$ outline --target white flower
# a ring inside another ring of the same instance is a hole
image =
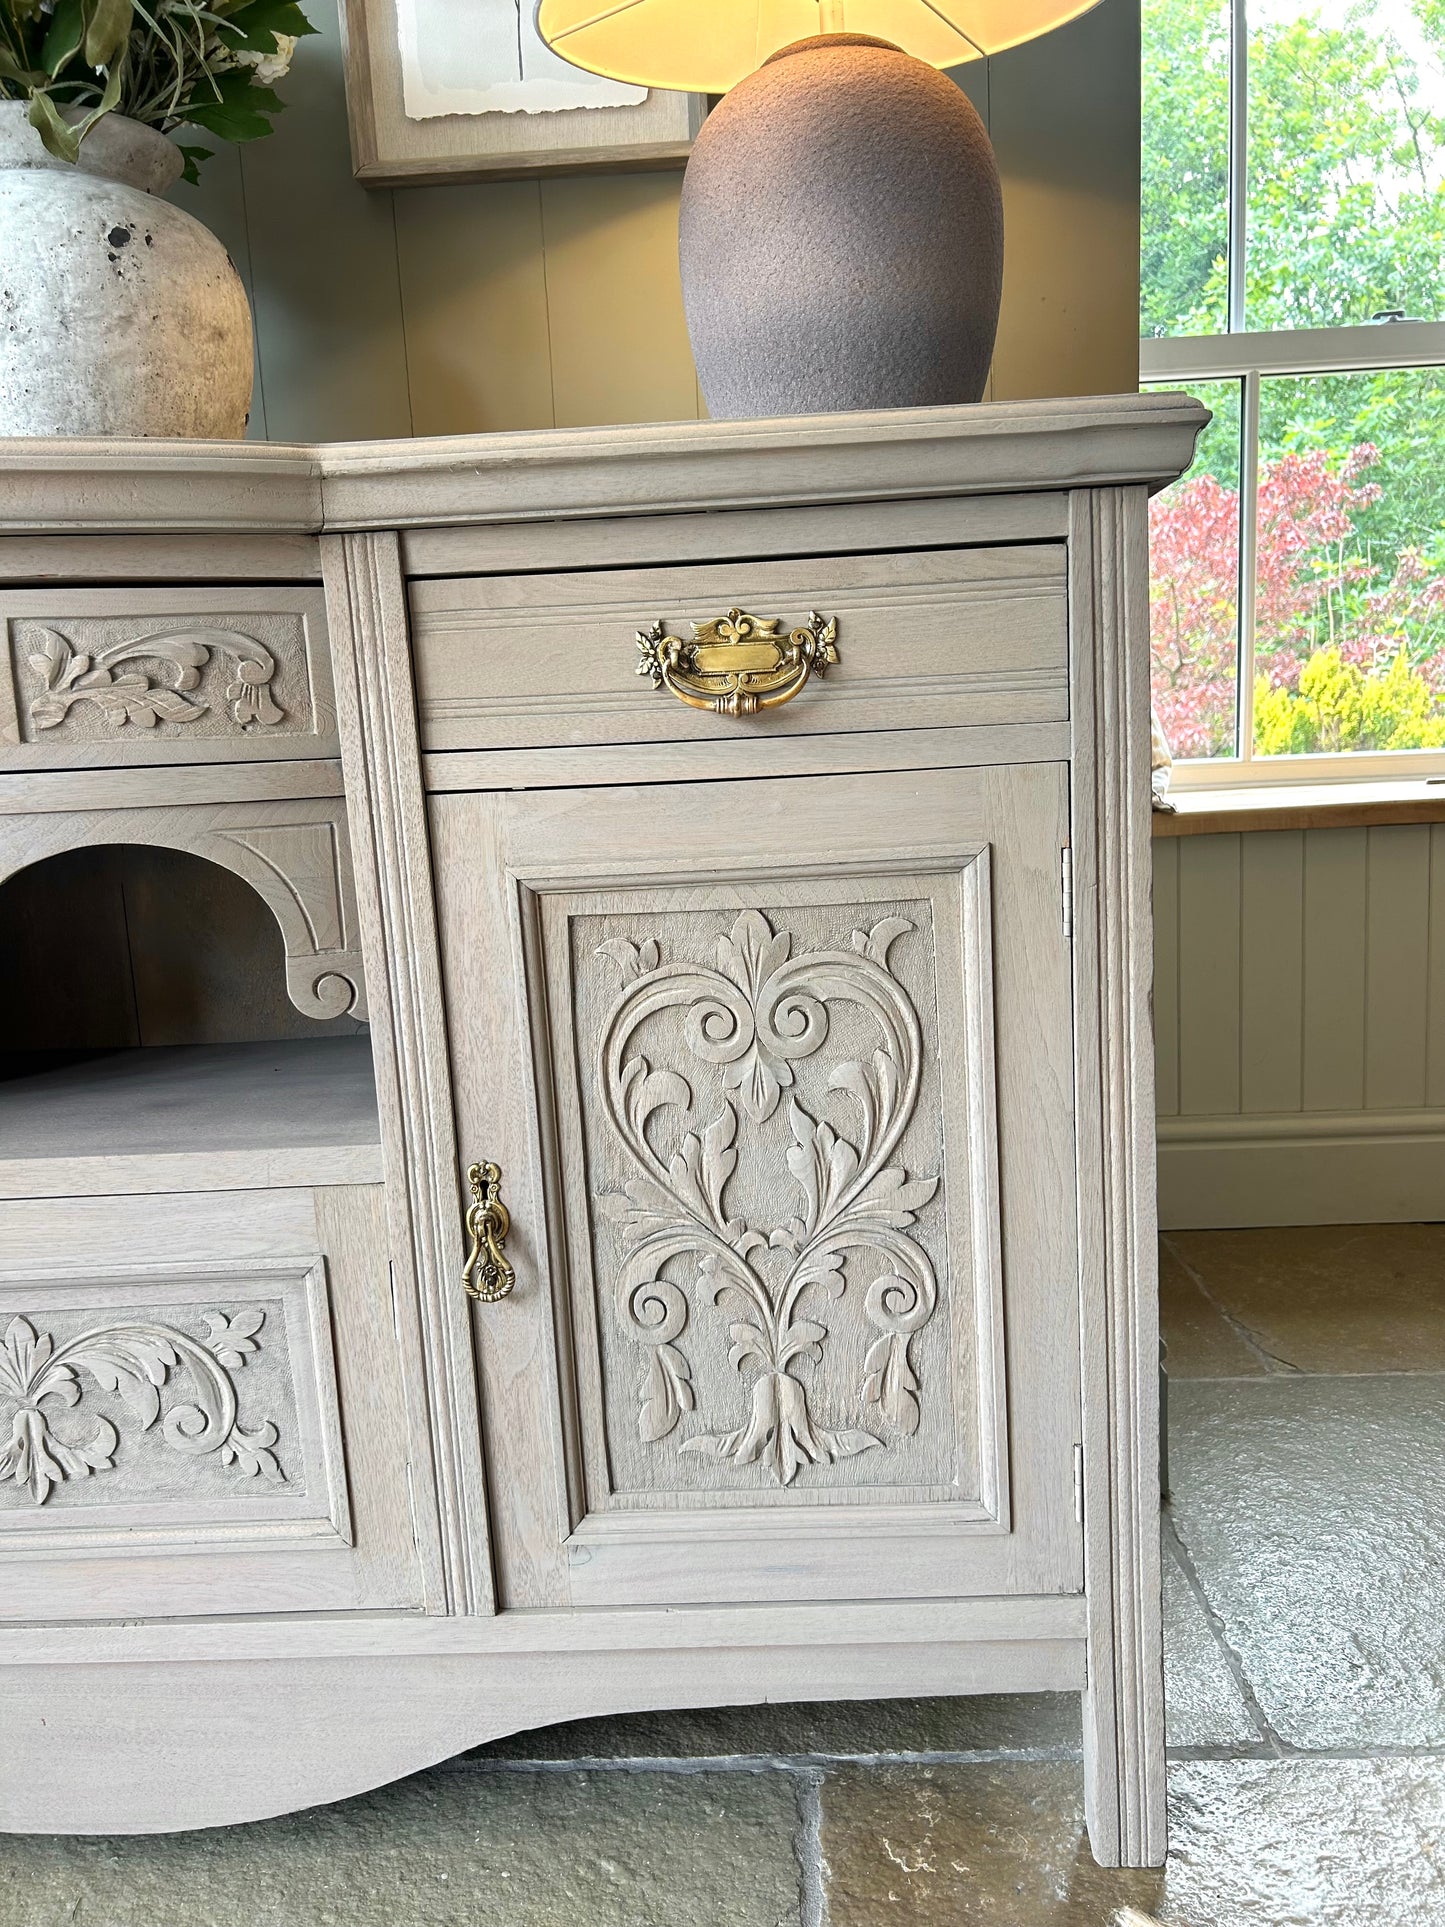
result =
[[[277,50],[272,54],[243,49],[237,51],[234,57],[237,65],[253,68],[258,84],[269,86],[284,78],[289,71],[297,43],[297,36],[278,33],[274,36]]]

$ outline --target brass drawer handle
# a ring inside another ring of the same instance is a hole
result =
[[[724,616],[695,625],[691,641],[669,634],[662,619],[636,634],[640,657],[636,672],[650,680],[655,690],[667,689],[688,706],[731,716],[746,716],[786,703],[804,687],[813,673],[821,676],[840,660],[836,642],[837,622],[811,611],[807,625],[782,634],[782,618],[758,618],[734,607]]]
[[[466,1228],[473,1241],[462,1273],[462,1286],[469,1296],[482,1302],[496,1302],[512,1292],[516,1275],[503,1250],[510,1227],[510,1215],[500,1196],[502,1172],[494,1162],[473,1163],[468,1170],[468,1180],[474,1200],[466,1215]]]

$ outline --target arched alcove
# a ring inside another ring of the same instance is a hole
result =
[[[132,1192],[274,1185],[278,1169],[294,1182],[367,1182],[379,1175],[374,1077],[355,946],[354,919],[336,826],[325,819],[294,824],[183,824],[185,835],[168,842],[161,812],[132,812],[138,836],[112,841],[68,835],[64,818],[46,820],[23,850],[5,852],[0,883],[0,1198],[61,1197],[101,1184]]]
[[[24,866],[0,885],[0,1052],[18,1053],[262,1042],[353,1034],[366,1027],[352,1014],[322,1018],[299,1009],[289,993],[286,939],[272,905],[236,869],[190,851],[154,845],[106,844],[64,850]]]

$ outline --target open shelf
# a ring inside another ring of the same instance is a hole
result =
[[[76,1058],[74,1053],[54,1054],[49,1065],[0,1082],[0,1199],[372,1183],[383,1177],[369,1036],[363,1035],[241,1044],[136,1048]]]

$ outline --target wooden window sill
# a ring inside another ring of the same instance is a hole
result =
[[[1152,822],[1155,838],[1265,830],[1357,827],[1445,822],[1445,783],[1429,783],[1418,777],[1407,781],[1241,788],[1171,792],[1169,800],[1175,805],[1173,812],[1154,811]]]

